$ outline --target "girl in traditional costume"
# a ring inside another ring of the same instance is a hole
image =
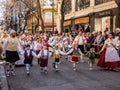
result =
[[[46,74],[47,72],[48,68],[47,70],[48,66],[48,61],[51,55],[51,54],[48,50],[48,44],[44,44],[43,47],[43,48],[39,53],[37,57],[40,58],[40,64],[41,70],[45,72]]]
[[[78,46],[75,42],[73,45],[73,48],[69,51],[66,53],[68,54],[72,53],[72,57],[73,69],[75,72],[77,70],[76,66],[79,60],[78,57],[79,59],[79,53],[81,55],[82,52],[81,51],[78,47]]]
[[[42,39],[41,38],[37,39],[37,42],[35,44],[35,48],[36,54],[40,54],[39,53],[42,49],[43,48]],[[40,63],[40,59],[38,59],[38,65]]]

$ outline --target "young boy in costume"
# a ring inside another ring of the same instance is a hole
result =
[[[24,59],[25,57],[24,62],[26,68],[26,72],[28,76],[30,73],[30,68],[33,58],[33,56],[37,57],[36,53],[34,52],[32,52],[34,51],[30,49],[30,45],[26,45],[26,50],[22,52],[20,52],[24,54]]]
[[[90,48],[90,51],[86,53],[86,56],[88,56],[89,60],[88,64],[89,62],[89,70],[93,70],[93,66],[95,63],[95,54],[96,54],[94,50],[94,48]]]

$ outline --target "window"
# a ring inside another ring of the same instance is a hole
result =
[[[114,1],[112,0],[95,0],[95,5],[97,5],[105,3],[110,1]]]
[[[90,7],[90,0],[76,0],[76,11],[84,9]]]

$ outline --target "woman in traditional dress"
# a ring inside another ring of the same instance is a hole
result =
[[[100,67],[107,68],[105,69],[111,70],[115,70],[120,67],[120,58],[115,47],[115,43],[113,37],[113,35],[112,34],[108,34],[108,38],[105,42],[103,47],[100,52],[101,54],[102,51],[102,54],[100,56],[100,58],[97,65]]]
[[[15,65],[15,63],[18,59],[19,61],[19,54],[18,56],[19,48],[18,50],[19,41],[17,37],[16,36],[16,31],[12,30],[10,32],[11,37],[10,35],[10,38],[7,39],[6,48],[6,62],[8,63],[7,70],[7,76],[10,76],[10,74],[15,75],[14,69]]]

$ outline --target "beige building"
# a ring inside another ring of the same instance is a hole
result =
[[[44,28],[46,32],[52,31],[54,27],[54,30],[56,30],[56,19],[57,13],[55,12],[57,12],[55,7],[55,5],[53,9],[52,3],[54,3],[50,0],[40,0],[41,6],[42,15],[44,23]],[[27,29],[30,31],[35,30],[35,25],[36,25],[37,21],[38,17],[37,19],[35,15],[37,15],[37,10],[36,12],[37,8],[37,2],[36,4],[36,10],[35,11],[28,14],[27,19]],[[41,26],[39,26],[36,30],[37,31],[42,31],[41,28]]]
[[[117,12],[117,5],[114,0],[64,0],[68,3],[65,3],[66,8],[70,8],[65,10],[66,15],[65,13],[64,29],[74,30],[78,30],[80,28],[85,31],[93,31],[93,30],[105,32],[104,31],[107,29],[112,31],[113,29],[114,31],[116,18]]]

